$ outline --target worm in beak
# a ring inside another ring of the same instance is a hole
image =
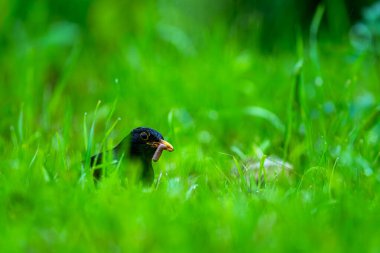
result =
[[[156,162],[160,159],[161,153],[162,155],[163,150],[166,150],[170,152],[174,151],[174,149],[172,145],[168,142],[164,140],[159,140],[161,141],[157,143],[158,145],[156,150],[152,158],[153,161]]]

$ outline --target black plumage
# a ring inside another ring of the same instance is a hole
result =
[[[154,172],[152,164],[152,160],[154,156],[159,157],[155,160],[158,160],[161,153],[157,149],[159,148],[170,152],[174,150],[173,146],[169,142],[165,141],[162,135],[157,131],[153,129],[144,127],[139,127],[132,130],[129,135],[124,138],[121,142],[110,151],[112,156],[113,160],[118,161],[123,157],[126,157],[132,160],[136,160],[140,161],[142,165],[141,178],[145,183],[150,184],[154,181]],[[93,169],[93,175],[95,182],[101,179],[103,172],[103,168],[96,168],[104,162],[104,153],[100,153],[91,157],[90,164]]]

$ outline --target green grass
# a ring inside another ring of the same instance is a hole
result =
[[[112,5],[96,6],[89,18],[97,32],[67,23],[52,24],[38,34],[29,34],[33,22],[17,26],[6,36],[0,60],[0,235],[0,252],[379,252],[380,186],[379,64],[374,54],[356,52],[345,42],[317,41],[317,30],[324,11],[321,7],[314,18],[310,40],[299,38],[296,52],[264,54],[254,47],[242,46],[223,26],[203,27],[200,33],[177,29],[157,22],[156,10],[145,7],[144,14],[133,16],[141,30],[122,33],[123,26],[112,27],[95,15],[103,8],[117,22],[121,17]],[[120,176],[122,168],[117,167],[95,188],[88,167],[82,167],[80,163],[91,155],[116,145],[133,127],[150,126],[160,131],[175,146],[175,153],[165,152],[158,163],[154,164],[156,182],[150,189]],[[266,156],[276,156],[293,165],[293,172],[265,182],[258,187],[252,177],[247,183],[244,173],[244,160],[258,160],[264,177],[263,160],[257,155],[262,152]]]

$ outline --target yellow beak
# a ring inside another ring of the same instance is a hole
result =
[[[160,139],[159,144],[163,144],[165,146],[165,150],[166,150],[170,152],[174,151],[174,149],[172,145],[168,142],[164,140],[161,140]]]
[[[172,145],[168,142],[164,140],[161,140],[157,142],[148,142],[147,144],[153,147],[154,148],[158,148],[160,145],[163,146],[163,150],[166,150],[170,152],[174,151],[174,149]]]

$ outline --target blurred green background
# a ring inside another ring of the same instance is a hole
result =
[[[379,109],[380,87],[380,3],[368,0],[354,1],[333,0],[319,1],[210,0],[138,1],[95,0],[11,1],[0,1],[0,232],[0,252],[256,252],[379,252],[379,239],[380,139]],[[155,166],[156,180],[154,186],[148,189],[118,176],[115,171],[96,188],[88,173],[80,165],[86,151],[92,154],[116,144],[136,126],[150,126],[160,131],[175,147],[175,153],[166,153]],[[273,156],[292,165],[291,175],[282,175],[266,182],[265,187],[254,184],[255,178],[244,173],[252,162],[262,162],[262,155]]]
[[[296,61],[305,56],[297,54],[297,45],[306,44],[315,71],[310,73],[319,76],[321,69],[319,58],[334,53],[344,53],[354,61],[365,53],[375,51],[372,47],[377,43],[379,30],[376,21],[376,5],[371,9],[374,17],[362,26],[352,29],[357,22],[367,22],[362,11],[370,8],[370,1],[300,1],[207,1],[141,1],[137,2],[117,1],[2,1],[0,26],[1,64],[1,82],[6,91],[1,93],[1,101],[4,115],[1,125],[1,132],[9,137],[9,126],[15,123],[14,115],[18,115],[22,108],[27,111],[24,115],[29,130],[62,128],[62,115],[69,112],[74,119],[93,109],[99,99],[109,108],[117,100],[116,115],[132,125],[149,124],[165,125],[168,112],[174,108],[194,114],[218,109],[234,111],[244,106],[258,105],[268,107],[281,117],[285,117],[284,103],[272,104],[274,98],[284,98],[291,82],[290,73]],[[81,129],[81,124],[70,124],[70,132]],[[305,86],[309,93],[317,92],[314,87]],[[349,39],[360,48],[356,50],[349,45]],[[216,131],[224,132],[231,130],[227,127]],[[318,56],[320,48],[326,49]],[[313,16],[317,22],[312,26]],[[317,14],[318,3],[321,8]],[[347,62],[332,64],[341,65]]]

